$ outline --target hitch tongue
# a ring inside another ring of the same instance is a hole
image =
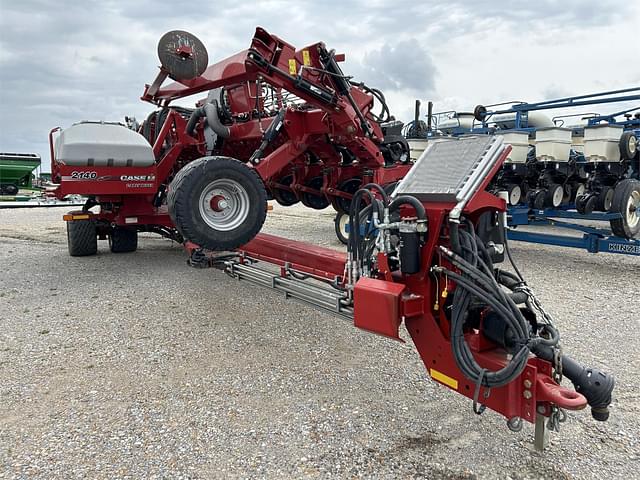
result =
[[[561,359],[563,375],[569,379],[573,384],[576,391],[585,397],[590,407],[593,418],[598,421],[606,421],[609,417],[609,406],[612,400],[612,392],[615,385],[615,381],[613,376],[595,368],[585,367],[566,355],[562,355]],[[553,352],[552,348],[543,345],[539,345],[533,348],[533,353],[540,358],[553,362]]]

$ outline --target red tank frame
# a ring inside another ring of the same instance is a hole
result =
[[[159,201],[174,175],[191,160],[212,154],[230,156],[246,163],[261,144],[264,132],[280,109],[286,109],[282,131],[257,161],[252,163],[270,193],[287,192],[304,201],[305,194],[317,197],[336,206],[340,198],[350,200],[353,192],[339,189],[343,182],[356,178],[361,184],[373,182],[386,186],[401,179],[412,166],[407,162],[386,163],[381,148],[384,141],[383,130],[372,114],[374,96],[358,86],[341,84],[337,76],[326,73],[327,57],[336,62],[344,58],[327,50],[322,42],[299,49],[257,27],[250,48],[210,66],[198,77],[161,86],[169,74],[163,67],[152,85],[146,85],[141,99],[167,110],[166,117],[160,128],[152,122],[149,126],[156,163],[148,167],[72,167],[56,161],[54,153],[54,128],[50,133],[52,180],[59,185],[53,194],[59,198],[72,194],[88,195],[103,206],[99,218],[115,225],[158,225],[173,228],[165,206]],[[229,134],[215,152],[208,151],[204,134],[206,119],[199,120],[193,135],[187,134],[187,120],[180,111],[170,106],[172,101],[212,90],[223,87],[230,117],[224,122]],[[346,164],[337,148],[351,152],[357,160]],[[298,98],[297,103],[286,104],[291,94]],[[190,55],[190,47],[181,47],[180,54]]]

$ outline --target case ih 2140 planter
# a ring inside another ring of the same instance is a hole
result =
[[[312,306],[353,321],[357,327],[400,341],[399,327],[403,321],[432,379],[474,400],[474,408],[479,414],[487,407],[504,415],[511,430],[519,430],[525,420],[536,424],[536,447],[544,447],[546,426],[557,428],[565,409],[578,410],[590,405],[595,420],[607,420],[614,378],[593,368],[586,368],[560,352],[559,335],[550,318],[519,273],[509,273],[494,266],[510,254],[504,237],[505,201],[487,192],[487,186],[511,151],[498,136],[467,137],[431,144],[414,165],[407,164],[406,141],[388,132],[371,112],[376,91],[349,82],[336,64],[337,56],[318,43],[300,51],[258,28],[250,49],[206,69],[206,53],[199,41],[184,32],[170,32],[160,42],[161,73],[142,97],[164,107],[144,121],[140,135],[119,125],[82,123],[61,132],[55,146],[51,135],[54,178],[61,182],[56,194],[81,193],[91,197],[85,209],[67,216],[71,254],[95,254],[96,235],[109,236],[113,252],[135,250],[137,230],[150,230],[187,241],[193,263],[217,265],[231,276],[275,289]],[[258,233],[264,220],[268,193],[284,205],[301,201],[314,209],[332,205],[348,213],[350,235],[346,254],[299,242]],[[209,90],[209,98],[193,111],[166,107],[171,100]],[[573,383],[575,390],[560,385],[563,374]],[[179,81],[161,89],[167,75]],[[208,255],[200,247],[227,252]],[[88,208],[100,204],[100,213],[91,213]],[[399,178],[391,196],[387,193]]]
[[[264,221],[269,196],[286,206],[300,201],[310,208],[322,209],[331,204],[339,211],[348,211],[351,196],[362,185],[372,181],[386,186],[402,178],[409,168],[409,149],[398,122],[392,122],[381,92],[361,84],[352,84],[337,65],[340,57],[320,43],[298,50],[259,27],[248,49],[207,68],[207,52],[199,40],[186,32],[168,32],[159,42],[158,53],[163,66],[153,84],[145,89],[142,99],[162,107],[145,121],[139,130],[154,149],[139,135],[116,124],[80,123],[60,132],[54,144],[55,129],[50,135],[53,180],[61,183],[55,194],[61,198],[70,193],[89,195],[101,207],[100,214],[92,217],[103,237],[108,235],[116,252],[135,247],[136,230],[149,230],[175,237],[184,237],[212,250],[236,248],[256,236]],[[196,110],[169,107],[171,101],[207,91],[208,96]],[[75,240],[74,225],[70,224],[71,254],[95,253],[95,240],[88,247],[83,239]],[[376,97],[383,108],[379,117],[372,112]],[[179,82],[160,88],[167,75]]]

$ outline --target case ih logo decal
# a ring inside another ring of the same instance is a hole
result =
[[[122,175],[121,177],[120,175],[120,180],[126,182],[139,182],[137,181],[143,182],[154,181],[155,179],[155,175]]]

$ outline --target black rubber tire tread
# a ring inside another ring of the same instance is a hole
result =
[[[624,216],[628,200],[634,190],[640,191],[640,181],[632,179],[625,179],[617,184],[614,193],[611,210],[612,213],[622,213]],[[631,239],[640,234],[640,222],[636,228],[631,228],[626,222],[626,217],[610,220],[611,229],[615,236]]]
[[[247,243],[254,238],[261,229],[266,218],[267,204],[267,194],[264,184],[256,171],[242,162],[229,157],[214,156],[201,158],[191,162],[181,169],[170,184],[167,200],[169,214],[176,228],[184,239],[192,242],[203,248],[210,250],[232,250]],[[208,226],[201,216],[197,205],[201,191],[212,181],[219,178],[230,178],[244,186],[250,198],[250,209],[247,221],[232,231],[217,231]]]
[[[67,221],[67,232],[68,248],[70,256],[77,257],[95,255],[97,252],[97,234],[95,222],[91,220],[75,220],[73,221]]]
[[[315,195],[308,192],[302,192],[300,195],[300,200],[302,204],[309,208],[317,210],[322,210],[328,207],[332,203],[323,195]],[[322,177],[315,177],[305,184],[307,185],[305,186],[318,190],[322,188],[323,181]]]
[[[341,231],[340,226],[340,218],[343,216],[350,216],[346,213],[342,212],[337,212],[337,213],[334,219],[334,227],[337,239],[343,244],[346,245],[348,244],[348,234],[346,235]]]
[[[631,137],[635,137],[634,133],[630,131],[625,131],[627,132],[623,132],[619,141],[619,145],[621,157],[624,160],[632,160],[635,156],[637,152],[631,152],[629,148],[629,144]],[[636,151],[637,149],[637,143],[636,145]]]
[[[596,210],[604,212],[607,212],[611,209],[607,209],[605,201],[606,201],[606,196],[609,189],[610,191],[610,187],[603,187],[601,190],[600,194],[596,197]]]
[[[5,184],[2,186],[5,194],[12,196],[18,195],[19,192],[19,188],[14,184]]]
[[[295,193],[287,190],[282,190],[275,188],[272,192],[273,199],[277,201],[281,205],[286,207],[291,206],[296,204],[300,201],[297,197]],[[277,182],[282,184],[289,185],[293,182],[293,175],[287,175],[281,179]],[[288,183],[285,182],[290,179]]]
[[[125,253],[134,252],[137,250],[138,242],[138,231],[132,228],[120,227],[114,227],[109,234],[109,245],[112,253]]]

